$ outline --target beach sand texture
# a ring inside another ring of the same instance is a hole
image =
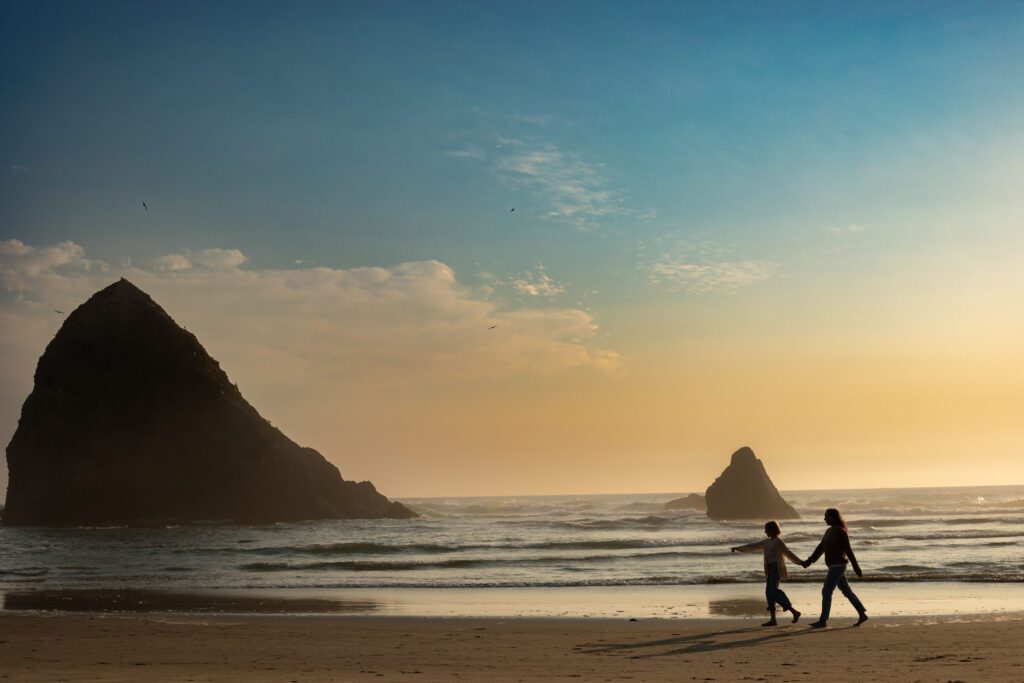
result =
[[[1024,681],[1024,615],[948,619],[876,618],[859,628],[850,628],[853,619],[836,619],[825,632],[812,630],[801,624],[759,629],[757,620],[463,619],[325,616],[57,616],[0,614],[0,679],[23,681],[377,681],[522,681],[560,680],[619,681]]]

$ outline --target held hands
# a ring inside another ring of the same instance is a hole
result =
[[[809,567],[811,563],[807,560],[805,559],[800,563],[804,569],[809,568]]]

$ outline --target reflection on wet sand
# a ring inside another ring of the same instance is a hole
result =
[[[763,614],[767,611],[764,599],[760,600],[747,598],[727,598],[723,599],[709,600],[709,613],[714,616],[725,616],[738,617],[755,616]]]
[[[313,598],[284,598],[256,595],[232,595],[198,592],[190,593],[138,590],[49,590],[9,592],[3,595],[0,604],[6,610],[62,611],[71,612],[163,612],[283,614],[364,613],[379,609],[378,603],[367,600],[360,601]]]

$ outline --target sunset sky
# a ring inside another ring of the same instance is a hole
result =
[[[0,442],[10,441],[38,359],[67,312],[122,275],[141,287],[202,342],[258,410],[297,442],[320,450],[350,479],[370,479],[388,496],[703,491],[739,446],[751,445],[781,489],[1024,483],[1024,5],[1020,2],[737,3],[625,2],[4,2],[0,10]]]

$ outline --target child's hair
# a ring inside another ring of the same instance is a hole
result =
[[[775,521],[770,521],[765,524],[765,531],[767,535],[775,537],[781,535],[781,529],[779,524]]]
[[[832,521],[828,522],[833,526],[837,525],[841,527],[843,531],[848,533],[848,528],[846,523],[838,509],[834,508],[828,508],[825,512],[825,518]]]

